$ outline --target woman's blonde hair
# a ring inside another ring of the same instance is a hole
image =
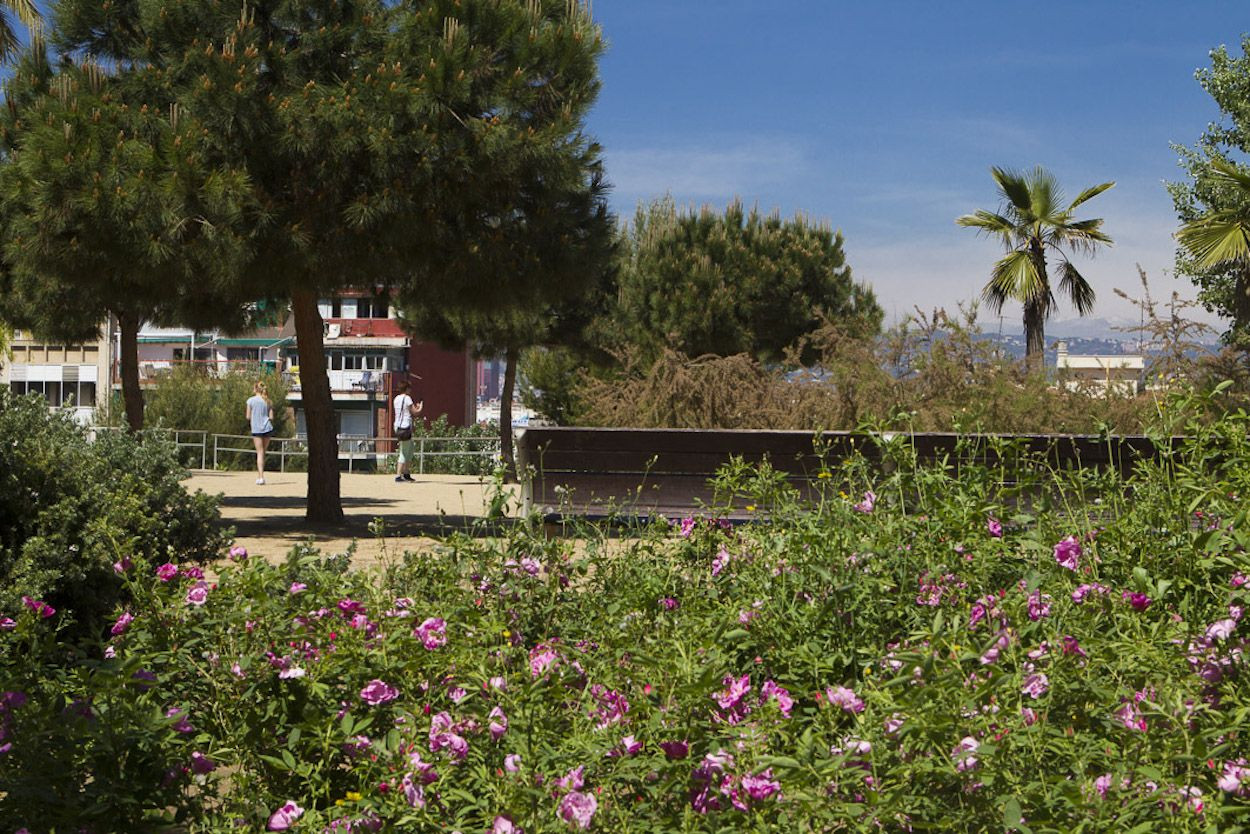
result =
[[[266,402],[268,405],[269,401],[266,383],[262,380],[257,380],[254,385],[254,393],[261,396]]]

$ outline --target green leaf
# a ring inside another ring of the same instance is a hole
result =
[[[299,727],[295,727],[290,732],[287,739],[287,744],[288,748],[292,748],[296,746],[301,736],[301,731]]]
[[[273,767],[282,770],[290,770],[290,768],[284,760],[268,755],[261,754],[259,758]]]
[[[281,751],[281,757],[287,768],[288,769],[293,771],[297,769],[298,764],[292,753],[289,750],[285,749]]]
[[[1008,828],[1017,828],[1020,824],[1022,820],[1022,813],[1020,805],[1018,801],[1015,797],[1011,797],[1006,802],[1004,806],[1003,815],[1004,826]]]

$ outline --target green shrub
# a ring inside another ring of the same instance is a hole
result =
[[[40,397],[17,398],[0,390],[0,609],[17,610],[22,596],[34,597],[69,612],[83,630],[94,628],[115,607],[123,586],[112,565],[126,559],[164,560],[175,553],[180,560],[202,562],[219,555],[228,538],[218,527],[217,499],[200,492],[190,496],[179,482],[185,475],[172,445],[154,438],[138,439],[118,430],[102,431],[94,442],[65,415],[51,414]]]

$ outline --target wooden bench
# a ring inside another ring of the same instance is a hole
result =
[[[833,468],[858,451],[873,467],[889,468],[889,444],[906,444],[920,463],[998,465],[1004,458],[1022,454],[1039,458],[1056,467],[1113,468],[1126,474],[1136,462],[1159,455],[1154,442],[1145,436],[1045,435],[980,435],[794,431],[532,427],[517,431],[517,463],[521,475],[523,512],[537,511],[551,519],[571,515],[597,519],[617,515],[640,517],[658,514],[678,518],[714,501],[710,478],[734,456],[754,465],[767,460],[774,469],[783,472],[790,483],[806,493],[822,470]]]

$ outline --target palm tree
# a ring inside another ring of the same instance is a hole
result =
[[[1240,196],[1234,207],[1211,210],[1194,220],[1184,223],[1177,235],[1178,240],[1201,269],[1227,269],[1233,272],[1233,296],[1231,308],[1236,326],[1250,321],[1250,175],[1224,159],[1212,159],[1210,177],[1214,184],[1231,187]]]
[[[33,32],[37,32],[41,24],[41,16],[34,0],[0,0],[0,61],[7,62],[16,54],[21,44],[12,23],[11,16],[15,15],[21,23]]]
[[[1086,189],[1064,208],[1061,191],[1053,175],[1040,166],[1024,174],[996,167],[990,169],[1004,204],[999,214],[983,210],[957,218],[957,223],[1000,238],[1008,253],[994,264],[990,280],[982,291],[984,300],[997,313],[1009,299],[1021,302],[1024,308],[1023,322],[1026,340],[1026,359],[1035,366],[1039,364],[1045,348],[1044,325],[1057,305],[1047,266],[1047,255],[1053,253],[1061,259],[1059,293],[1068,297],[1081,315],[1092,313],[1095,296],[1094,290],[1073,264],[1064,249],[1093,255],[1099,245],[1109,245],[1113,242],[1101,229],[1103,219],[1073,220],[1073,213],[1077,207],[1113,186],[1115,182],[1106,182]]]

